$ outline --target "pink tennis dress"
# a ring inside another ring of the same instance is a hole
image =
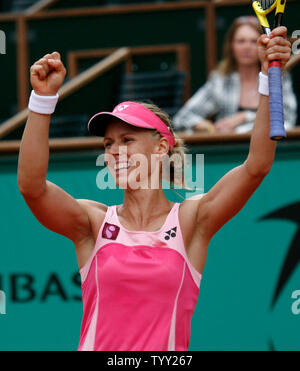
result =
[[[155,232],[135,231],[127,230],[120,224],[115,205],[108,207],[105,218],[100,229],[92,256],[80,271],[82,282],[83,313],[79,349],[81,351],[187,351],[189,346],[191,330],[191,321],[198,299],[201,278],[201,274],[193,267],[188,258],[184,246],[178,215],[180,203],[175,203],[161,228]]]

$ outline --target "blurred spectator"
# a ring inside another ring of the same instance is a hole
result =
[[[186,134],[196,132],[229,132],[242,133],[251,131],[259,103],[258,82],[258,75],[260,68],[257,49],[257,40],[262,32],[261,27],[256,17],[244,16],[236,19],[230,28],[225,38],[223,53],[223,59],[209,77],[207,82],[195,93],[173,118],[174,128],[178,131],[182,131]],[[291,77],[286,71],[283,75],[283,85],[285,126],[287,130],[295,126],[297,113],[297,102],[293,91]]]

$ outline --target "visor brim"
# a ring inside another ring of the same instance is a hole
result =
[[[88,130],[91,135],[104,137],[106,128],[108,124],[112,122],[114,119],[118,119],[128,124],[133,126],[142,128],[156,130],[151,125],[141,120],[136,118],[129,115],[121,114],[116,114],[109,112],[100,112],[91,118],[88,124]]]

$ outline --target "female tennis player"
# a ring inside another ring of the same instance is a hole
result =
[[[223,225],[239,212],[270,170],[274,159],[276,143],[269,139],[269,109],[267,81],[268,60],[279,59],[284,67],[290,57],[291,45],[286,39],[287,28],[281,27],[274,30],[270,38],[263,36],[258,41],[262,70],[260,86],[260,102],[251,139],[249,154],[244,163],[228,172],[205,194],[195,200],[186,200],[181,203],[172,203],[165,196],[162,188],[135,188],[129,185],[136,168],[130,157],[139,153],[149,160],[151,156],[157,158],[180,150],[180,144],[165,114],[153,106],[132,102],[123,102],[112,112],[96,114],[89,122],[89,129],[92,134],[103,135],[107,163],[118,185],[123,182],[126,174],[128,180],[124,192],[124,201],[122,205],[107,206],[93,200],[75,199],[59,187],[46,179],[49,155],[48,133],[51,114],[54,110],[58,91],[64,80],[66,71],[57,52],[46,55],[31,67],[31,83],[34,90],[29,101],[30,112],[22,140],[19,157],[18,179],[19,189],[32,212],[45,227],[72,240],[76,248],[77,258],[82,280],[83,314],[79,350],[148,351],[187,350],[189,345],[191,320],[197,301],[202,273],[210,240]],[[153,176],[152,170],[147,169],[139,174],[139,181],[144,184]],[[126,158],[121,156],[125,147]]]

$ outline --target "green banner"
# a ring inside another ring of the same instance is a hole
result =
[[[300,244],[299,229],[300,217],[299,172],[300,158],[299,153],[300,143],[288,143],[278,145],[276,157],[272,170],[243,209],[218,232],[211,241],[202,280],[198,302],[192,321],[192,332],[189,350],[300,350],[299,332],[300,328]],[[2,156],[0,160],[1,237],[0,257],[0,350],[76,350],[79,342],[82,308],[80,284],[74,246],[71,241],[46,229],[34,217],[18,191],[17,180],[17,156]],[[99,190],[95,184],[99,169],[95,164],[100,151],[71,153],[51,154],[47,178],[75,197],[91,199],[108,204],[122,204],[123,194],[121,190]],[[226,172],[245,161],[248,151],[248,144],[240,145],[225,144],[217,146],[191,147],[191,154],[204,154],[204,184],[206,193]],[[166,191],[167,198],[180,202],[180,197],[172,191]]]

